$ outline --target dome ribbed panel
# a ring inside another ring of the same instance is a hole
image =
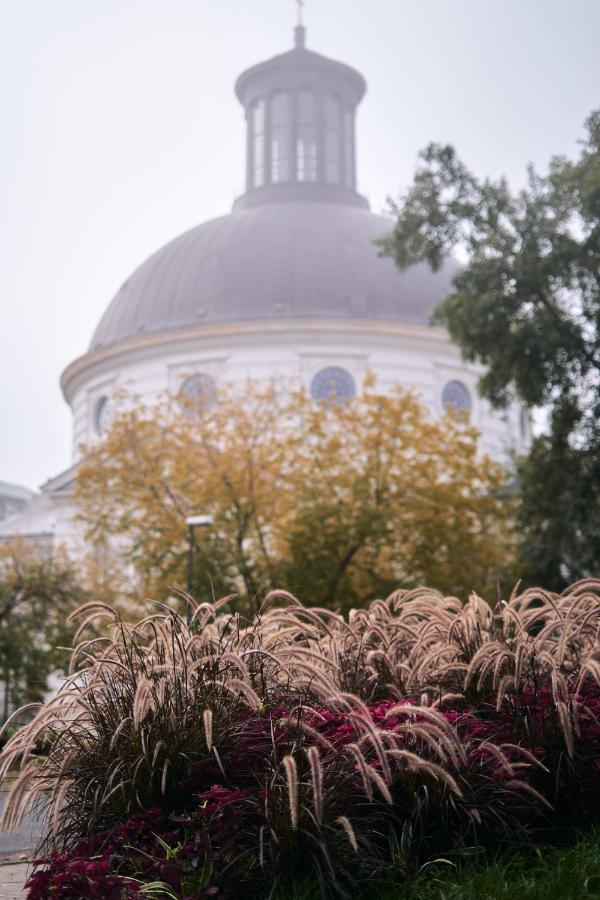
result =
[[[150,257],[123,285],[99,323],[89,349],[95,350],[139,336],[214,324],[285,318],[362,319],[427,324],[434,307],[449,291],[456,263],[435,274],[424,264],[400,274],[390,259],[380,257],[373,241],[390,231],[391,222],[364,209],[332,203],[274,203],[240,210],[201,225],[179,237]]]

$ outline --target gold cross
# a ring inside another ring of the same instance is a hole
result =
[[[305,5],[305,0],[296,0],[298,7],[298,25],[301,26],[303,25],[303,8]]]

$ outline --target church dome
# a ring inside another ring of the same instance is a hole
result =
[[[134,338],[207,325],[265,320],[358,319],[425,325],[438,302],[448,293],[455,267],[452,263],[435,275],[425,264],[400,274],[390,259],[380,257],[375,241],[391,231],[392,222],[370,212],[367,201],[356,191],[355,113],[367,87],[362,75],[351,67],[306,49],[304,27],[297,26],[293,49],[243,71],[236,83],[236,95],[244,107],[247,126],[246,191],[236,202],[232,213],[196,227],[157,251],[124,283],[100,321],[89,348],[93,352]]]
[[[380,257],[374,241],[390,231],[390,221],[363,208],[339,203],[309,202],[274,202],[243,209],[193,228],[155,253],[124,283],[101,320],[91,342],[92,351],[136,337],[209,324],[281,319],[364,319],[426,324],[436,304],[448,293],[453,267],[448,267],[435,274],[424,264],[400,274],[390,259]]]

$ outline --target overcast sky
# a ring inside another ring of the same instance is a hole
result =
[[[291,0],[0,0],[0,478],[34,488],[70,464],[71,421],[57,381],[63,368],[85,351],[96,323],[123,280],[154,250],[189,227],[228,211],[243,185],[244,127],[242,113],[231,88],[241,69],[291,47],[296,4]],[[358,117],[359,186],[377,212],[410,182],[419,149],[432,140],[455,143],[465,161],[479,174],[506,175],[514,186],[522,185],[528,161],[543,169],[552,153],[574,155],[586,115],[600,104],[600,0],[306,0],[308,47],[356,66],[370,85]]]

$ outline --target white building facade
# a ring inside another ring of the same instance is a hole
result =
[[[236,83],[236,94],[244,109],[247,127],[247,188],[229,215],[207,222],[179,237],[150,257],[122,286],[99,323],[87,352],[66,369],[60,383],[73,415],[73,467],[47,483],[23,511],[0,522],[0,536],[41,531],[74,548],[80,538],[73,516],[70,494],[82,446],[100,439],[110,424],[117,393],[136,394],[147,404],[183,390],[209,404],[217,402],[219,385],[254,379],[301,380],[316,400],[333,393],[347,400],[359,392],[365,375],[372,371],[384,393],[397,384],[416,389],[432,415],[440,415],[451,405],[464,409],[481,433],[481,449],[500,459],[529,444],[528,413],[516,404],[500,415],[477,395],[476,384],[482,369],[465,363],[444,329],[429,325],[433,309],[449,293],[456,264],[450,263],[436,274],[423,264],[400,274],[389,259],[380,257],[376,241],[391,231],[392,222],[371,212],[367,200],[356,191],[355,118],[367,85],[358,71],[306,49],[304,27],[296,28],[294,49],[244,71]]]

